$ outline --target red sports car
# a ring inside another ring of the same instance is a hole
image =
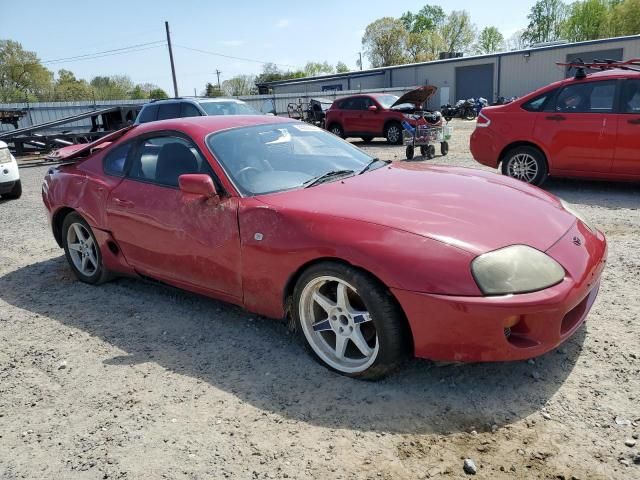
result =
[[[352,377],[375,378],[385,375],[410,355],[437,360],[462,361],[519,360],[539,355],[561,344],[581,325],[596,297],[607,252],[603,234],[551,194],[512,179],[469,169],[382,162],[324,130],[289,119],[264,116],[233,116],[168,120],[130,127],[67,155],[64,165],[49,169],[41,190],[56,241],[63,248],[71,268],[81,281],[98,284],[118,274],[147,278],[240,305],[253,312],[275,318],[289,317],[322,364]]]

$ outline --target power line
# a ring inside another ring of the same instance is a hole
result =
[[[210,55],[249,62],[262,64],[271,63],[281,66],[291,68],[297,68],[299,67],[294,65],[282,64],[261,60],[251,59],[243,57],[238,57],[209,51],[196,48],[189,47],[182,45],[174,44],[174,46],[180,48],[197,52]]]
[[[159,41],[138,44],[125,47],[86,54],[43,61],[41,62],[42,64],[61,63],[92,58],[100,58],[104,56],[116,55],[120,54],[129,53],[129,51],[139,51],[144,49],[140,47],[146,47],[151,46],[158,47],[167,43],[163,40]]]

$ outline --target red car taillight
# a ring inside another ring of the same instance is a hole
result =
[[[488,127],[491,123],[491,121],[484,113],[480,112],[477,118],[476,127],[477,128],[484,128]]]

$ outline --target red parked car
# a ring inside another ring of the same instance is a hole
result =
[[[139,276],[230,302],[267,317],[290,318],[319,361],[344,375],[367,378],[382,377],[411,355],[438,360],[465,361],[519,360],[539,355],[564,342],[581,325],[595,299],[606,254],[605,236],[551,194],[517,181],[478,170],[383,162],[325,131],[297,121],[269,116],[228,116],[167,120],[129,127],[69,154],[62,165],[49,169],[41,191],[55,237],[77,278],[94,285],[118,275]]]
[[[621,180],[640,180],[640,72],[620,69],[612,69],[587,75],[581,75],[551,84],[509,104],[483,108],[477,120],[477,127],[471,136],[470,147],[474,159],[480,163],[496,168],[501,164],[502,174],[539,186],[549,176]]]
[[[364,94],[345,97],[335,101],[326,113],[325,124],[327,130],[342,138],[359,137],[365,142],[369,142],[376,137],[385,137],[390,144],[401,144],[403,139],[403,131],[402,122],[407,121],[410,125],[415,126],[416,121],[412,114],[422,106],[438,89],[433,86],[424,86],[406,93],[400,97],[389,94]]]

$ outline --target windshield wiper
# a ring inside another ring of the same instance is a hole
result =
[[[381,160],[378,158],[374,158],[357,174],[359,175],[364,173],[368,171],[375,163],[379,162],[383,162],[387,164],[391,162],[388,160]]]
[[[304,187],[307,188],[311,187],[335,177],[348,175],[356,173],[352,170],[333,170],[316,177],[308,180],[303,183]]]

